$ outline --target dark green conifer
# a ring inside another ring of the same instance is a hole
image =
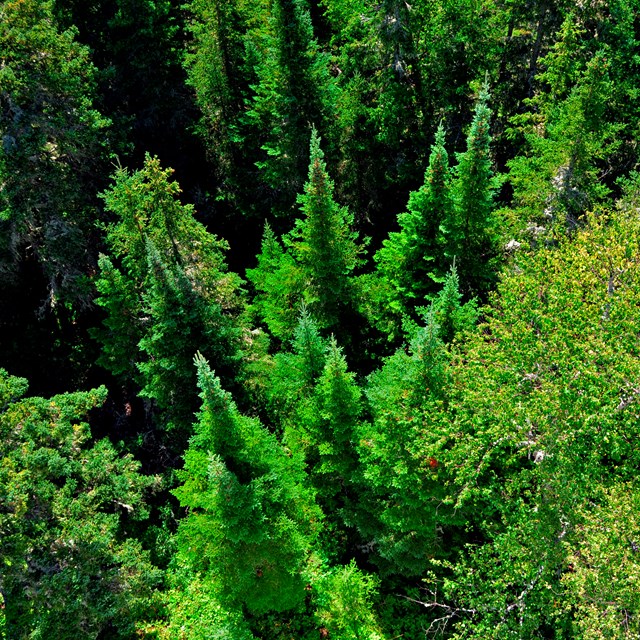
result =
[[[108,312],[103,325],[95,334],[103,346],[101,364],[130,384],[133,378],[142,389],[145,397],[154,399],[160,409],[165,411],[165,421],[184,430],[189,429],[197,402],[192,362],[193,354],[199,349],[214,361],[229,384],[236,377],[239,349],[239,331],[236,319],[240,305],[238,296],[239,278],[226,270],[223,254],[226,244],[210,234],[193,217],[193,208],[178,201],[179,185],[169,180],[170,170],[162,170],[157,159],[148,157],[142,170],[132,173],[122,169],[117,172],[114,186],[104,194],[106,205],[119,219],[107,229],[107,241],[112,256],[100,258],[101,274],[96,283],[100,295],[97,302]]]
[[[443,399],[447,378],[446,355],[432,308],[426,319],[426,324],[415,329],[407,352],[403,348],[385,360],[383,367],[369,377],[366,393],[373,420],[359,424],[357,445],[361,468],[361,500],[351,516],[351,522],[371,549],[373,558],[383,572],[418,575],[426,569],[429,559],[441,551],[438,527],[452,517],[450,512],[442,503],[444,487],[440,479],[439,454],[433,435],[443,428],[442,417],[438,409]]]
[[[189,507],[189,514],[181,523],[178,535],[179,560],[195,575],[201,574],[211,581],[218,601],[233,608],[243,605],[253,613],[288,610],[300,604],[305,596],[304,573],[310,551],[318,531],[321,515],[314,503],[314,495],[307,482],[299,456],[288,456],[276,439],[255,419],[241,415],[230,395],[224,391],[202,356],[198,355],[196,361],[203,404],[195,434],[186,453],[184,470],[179,473],[183,485],[174,491],[183,506]]]
[[[458,164],[455,171],[455,179],[452,185],[452,195],[454,206],[449,218],[443,221],[447,254],[451,260],[455,257],[463,289],[472,293],[485,293],[495,279],[493,263],[496,254],[495,223],[492,217],[497,180],[494,174],[490,152],[491,133],[490,128],[491,111],[488,105],[489,97],[488,88],[485,84],[478,98],[473,119],[467,138],[467,150],[458,156]]]
[[[303,216],[297,220],[295,228],[284,237],[284,253],[270,230],[266,228],[261,254],[258,258],[258,268],[247,271],[247,275],[258,291],[254,308],[275,336],[285,340],[292,338],[301,304],[305,303],[321,329],[341,330],[340,321],[353,312],[357,304],[353,271],[358,263],[361,249],[356,240],[357,234],[352,230],[353,216],[347,209],[337,204],[333,197],[334,185],[327,172],[318,134],[312,130],[309,175],[303,192],[298,198]]]
[[[297,219],[296,226],[286,239],[286,243],[303,272],[305,283],[305,300],[310,310],[317,319],[321,327],[328,328],[336,327],[342,315],[355,304],[352,274],[358,262],[361,249],[357,242],[357,233],[352,230],[354,215],[334,201],[334,185],[327,172],[318,134],[314,129],[311,136],[310,159],[308,179],[303,192],[297,199],[304,217]]]
[[[435,290],[445,274],[445,259],[440,227],[443,221],[450,219],[452,208],[450,192],[450,173],[446,149],[444,127],[440,124],[431,151],[428,168],[425,173],[423,187],[410,194],[407,210],[398,217],[400,231],[392,233],[375,256],[380,274],[387,280],[395,292],[395,298],[390,304],[398,311],[403,311],[421,301]]]

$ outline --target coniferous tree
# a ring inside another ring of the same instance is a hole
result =
[[[304,217],[298,219],[294,229],[287,238],[289,248],[303,272],[306,286],[305,295],[306,303],[322,327],[336,327],[346,311],[354,306],[354,285],[351,277],[358,262],[361,249],[356,240],[357,234],[352,230],[353,214],[336,203],[333,196],[334,186],[327,172],[319,136],[313,130],[311,140],[309,172],[304,191],[298,199]]]
[[[46,298],[45,306],[54,308],[61,299],[87,305],[90,297],[86,284],[87,274],[92,263],[90,244],[95,237],[93,227],[97,206],[95,197],[103,154],[103,141],[109,122],[94,108],[95,68],[89,58],[89,50],[76,41],[76,29],[60,30],[53,15],[53,2],[45,0],[0,3],[3,27],[0,31],[0,48],[3,58],[0,80],[2,99],[0,106],[0,128],[3,134],[0,151],[0,271],[4,283],[14,279],[19,261],[35,259],[44,276],[47,290],[40,292],[42,302]]]
[[[361,249],[356,240],[357,234],[352,230],[353,216],[347,209],[337,204],[333,198],[334,186],[327,172],[318,134],[313,130],[311,140],[311,157],[308,180],[298,200],[303,216],[296,221],[296,226],[284,239],[286,250],[282,253],[277,242],[267,230],[263,244],[263,253],[258,257],[259,267],[246,273],[258,291],[255,308],[274,335],[285,340],[292,336],[300,304],[305,303],[321,328],[341,331],[340,321],[356,311],[355,283],[352,274],[358,262]]]
[[[348,370],[346,361],[334,338],[328,349],[324,369],[315,386],[311,408],[304,426],[310,445],[307,456],[312,465],[311,472],[313,481],[318,491],[318,499],[329,519],[341,521],[344,516],[335,517],[344,507],[349,508],[351,501],[357,500],[357,488],[353,487],[358,465],[358,458],[355,446],[362,410],[361,391],[355,381],[355,375]]]
[[[204,140],[207,151],[213,162],[216,181],[216,196],[218,201],[228,201],[246,213],[253,212],[258,203],[253,202],[255,193],[265,195],[256,165],[261,153],[259,138],[251,129],[244,115],[252,93],[251,87],[257,80],[254,69],[254,57],[250,55],[251,23],[264,24],[268,15],[267,3],[254,3],[251,8],[252,16],[247,15],[240,2],[212,3],[202,0],[192,0],[187,7],[192,16],[188,27],[193,36],[193,42],[184,60],[188,84],[193,88],[201,116],[198,131]]]
[[[213,359],[229,383],[235,378],[239,355],[239,332],[237,318],[240,305],[238,294],[239,278],[226,270],[223,254],[226,244],[210,234],[193,217],[193,207],[180,204],[177,198],[179,191],[177,183],[169,181],[170,170],[162,170],[157,159],[147,158],[144,169],[131,174],[122,169],[117,172],[115,185],[104,194],[107,208],[118,216],[118,221],[107,228],[107,240],[113,258],[101,257],[101,275],[96,283],[100,295],[97,301],[107,312],[103,327],[95,332],[104,349],[100,363],[127,382],[136,381],[146,397],[155,399],[159,408],[166,410],[165,422],[188,431],[197,402],[193,369],[191,362],[194,352],[199,349]]]
[[[219,199],[230,199],[245,213],[263,213],[265,205],[276,215],[291,216],[295,206],[296,194],[300,192],[309,158],[306,145],[310,122],[327,135],[332,133],[334,101],[333,81],[328,71],[329,57],[317,46],[307,0],[278,0],[253,6],[250,13],[239,2],[223,7],[212,7],[198,0],[188,5],[196,17],[192,30],[195,36],[195,45],[186,60],[190,84],[194,87],[203,115],[203,131],[210,152],[218,166]]]
[[[294,446],[300,451],[304,452],[308,446],[310,439],[304,428],[306,421],[305,417],[311,414],[315,415],[312,399],[315,386],[323,370],[327,355],[327,340],[321,336],[317,324],[303,305],[289,351],[281,350],[269,359],[264,372],[266,405],[271,422],[290,446]]]
[[[145,330],[138,346],[144,357],[138,364],[142,387],[140,396],[152,399],[162,411],[169,427],[184,427],[191,423],[197,404],[193,388],[196,380],[193,371],[193,350],[202,351],[218,363],[220,371],[231,379],[239,354],[232,348],[237,339],[237,328],[225,317],[221,307],[199,295],[180,265],[165,265],[150,241],[148,247],[149,281],[143,295],[143,312],[148,315]]]
[[[261,246],[261,252],[257,257],[257,267],[247,270],[246,275],[256,290],[250,310],[258,322],[264,322],[272,335],[282,340],[290,339],[300,311],[300,302],[303,297],[305,285],[302,272],[290,252],[286,251],[267,223],[265,228]]]
[[[476,301],[472,300],[463,304],[455,262],[446,277],[442,288],[434,300],[433,305],[433,316],[438,325],[438,333],[443,342],[449,343],[466,332],[471,331],[474,327],[478,318],[478,311]]]
[[[256,59],[257,84],[246,116],[262,137],[263,158],[257,163],[264,181],[272,189],[276,214],[290,214],[295,204],[295,198],[302,188],[309,159],[306,143],[310,124],[320,128],[326,137],[332,120],[333,100],[332,81],[328,72],[328,56],[319,50],[314,34],[307,0],[275,0],[271,6],[271,12],[264,36],[260,43],[264,48]]]
[[[440,541],[441,528],[455,519],[442,503],[445,494],[443,486],[445,475],[440,467],[439,457],[440,439],[438,435],[446,426],[438,409],[443,402],[447,379],[446,355],[432,307],[423,326],[415,329],[407,352],[402,348],[386,360],[381,368],[369,377],[366,393],[372,415],[372,422],[362,422],[358,428],[358,448],[362,477],[362,495],[359,506],[351,517],[381,571],[416,576],[426,570],[430,558],[443,552]]]
[[[494,175],[490,150],[491,135],[490,126],[491,111],[488,105],[489,97],[488,88],[485,84],[480,93],[467,139],[467,150],[458,156],[458,164],[455,171],[455,179],[452,185],[452,196],[454,205],[449,218],[443,221],[447,253],[451,260],[455,257],[460,277],[464,290],[480,294],[486,292],[495,279],[495,271],[493,263],[496,255],[496,224],[493,218],[494,199],[498,181]]]
[[[138,463],[129,455],[120,457],[107,440],[92,442],[88,425],[84,421],[89,412],[104,403],[108,392],[104,387],[91,391],[62,394],[49,398],[19,398],[27,389],[26,380],[13,378],[0,368],[0,527],[2,531],[0,593],[4,633],[11,638],[46,637],[68,640],[106,635],[115,638],[131,638],[138,624],[160,603],[154,593],[161,581],[161,572],[150,563],[149,554],[129,532],[132,524],[149,516],[144,494],[158,484],[157,479],[140,475]]]
[[[396,299],[390,302],[397,311],[404,311],[425,299],[443,279],[445,259],[440,227],[441,222],[450,218],[452,207],[450,192],[450,174],[447,153],[445,147],[445,132],[441,123],[431,150],[428,167],[425,173],[423,187],[410,194],[407,211],[398,217],[400,231],[392,233],[375,256],[380,273],[394,289]]]
[[[604,168],[620,147],[619,135],[624,126],[612,120],[608,110],[614,94],[607,52],[599,51],[583,66],[575,57],[574,41],[581,33],[570,16],[562,27],[562,38],[545,58],[548,67],[539,80],[548,84],[555,99],[551,100],[541,97],[536,100],[538,113],[524,115],[514,121],[524,130],[528,149],[509,163],[509,178],[514,187],[515,234],[525,232],[533,235],[534,241],[558,221],[557,227],[573,229],[587,210],[604,201],[611,191],[601,179],[601,173],[610,170]]]
[[[196,359],[203,405],[196,431],[185,456],[185,468],[179,475],[184,484],[174,491],[183,506],[190,507],[189,515],[182,521],[178,534],[179,562],[212,583],[215,595],[222,604],[233,609],[244,605],[251,612],[282,611],[298,606],[305,597],[303,574],[320,524],[321,514],[315,505],[313,492],[308,486],[299,456],[289,457],[275,438],[255,419],[242,416],[228,393],[224,391],[200,354]]]

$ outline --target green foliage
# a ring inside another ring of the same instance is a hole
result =
[[[444,269],[444,259],[440,227],[444,220],[450,219],[452,204],[449,192],[450,184],[450,174],[447,154],[445,148],[445,133],[442,124],[438,128],[425,174],[423,186],[417,191],[410,193],[407,211],[398,217],[400,231],[392,233],[375,256],[380,274],[392,285],[397,299],[390,301],[390,307],[403,312],[412,303],[419,302],[433,292],[435,284],[441,282]]]
[[[433,314],[439,328],[439,337],[446,343],[452,342],[455,338],[460,337],[466,332],[472,331],[475,327],[478,317],[478,310],[474,299],[463,304],[455,263],[446,277],[442,288],[433,302]]]
[[[292,352],[281,351],[274,355],[269,373],[266,394],[272,417],[281,424],[287,424],[295,428],[298,421],[297,415],[306,411],[311,394],[323,370],[327,355],[327,341],[320,335],[317,324],[308,311],[306,307],[302,308],[292,343]]]
[[[638,517],[638,487],[627,483],[603,488],[599,495],[595,495],[592,504],[583,506],[577,513],[576,533],[573,543],[568,545],[567,569],[562,578],[562,585],[571,596],[571,605],[575,608],[574,615],[573,635],[592,640],[610,638],[631,638],[638,635],[640,628],[636,613],[640,608],[639,596],[637,587],[640,568],[637,555],[638,545],[637,540],[640,524]]]
[[[109,123],[93,106],[95,69],[90,62],[88,49],[76,42],[76,30],[59,31],[52,14],[52,2],[45,0],[24,0],[20,2],[4,1],[0,3],[0,49],[3,61],[0,71],[0,128],[2,135],[0,150],[0,269],[3,279],[16,278],[18,262],[35,256],[46,280],[48,292],[40,292],[40,298],[53,307],[63,298],[87,305],[89,297],[85,281],[91,261],[89,248],[94,240],[92,225],[96,209],[95,192],[97,183],[95,177],[102,165],[102,141]]]
[[[148,285],[143,294],[144,310],[151,321],[138,346],[146,358],[138,364],[144,384],[139,395],[143,397],[152,398],[164,412],[169,424],[180,426],[190,424],[195,410],[193,389],[196,377],[192,374],[193,349],[200,347],[217,363],[222,373],[227,377],[231,377],[234,361],[237,357],[232,348],[237,339],[237,330],[224,314],[221,307],[200,295],[181,267],[175,264],[172,269],[164,265],[154,246],[148,242]]]
[[[332,340],[327,354],[325,367],[315,389],[316,411],[312,425],[312,437],[318,449],[319,464],[314,473],[324,475],[325,494],[338,492],[352,478],[356,464],[354,442],[356,430],[362,410],[361,403],[361,392],[355,381],[355,375],[348,370],[346,361],[335,341]]]
[[[486,84],[480,93],[467,139],[467,147],[464,153],[458,155],[458,164],[455,171],[455,179],[452,185],[453,206],[450,217],[443,220],[444,231],[447,255],[451,258],[455,257],[463,288],[475,294],[485,293],[495,279],[494,263],[496,251],[495,242],[496,230],[493,215],[495,192],[499,182],[494,175],[489,145],[491,140],[490,125],[491,112],[488,105],[489,95]]]
[[[250,632],[240,609],[232,609],[220,603],[215,581],[201,575],[193,573],[183,568],[171,574],[171,589],[167,594],[167,609],[169,613],[169,623],[163,621],[150,625],[148,632],[154,631],[163,640],[183,639],[204,640],[250,640],[256,637]]]
[[[639,635],[638,558],[640,538],[638,470],[640,180],[636,170],[640,117],[639,1],[393,0],[232,0],[228,2],[152,0],[0,0],[0,353],[45,396],[70,385],[60,371],[75,370],[84,390],[104,380],[116,385],[107,402],[105,389],[23,400],[27,381],[0,373],[0,636],[10,638],[210,638],[283,640],[417,638],[631,638]],[[225,264],[226,245],[199,223],[186,199],[193,200],[210,227],[240,241],[232,264],[247,267],[254,238],[249,218],[266,223],[261,252],[249,273],[252,301],[245,307],[241,281]],[[166,490],[145,506],[144,496],[158,481],[143,476],[123,443],[93,442],[84,421],[95,408],[98,433],[139,445],[145,466],[166,471]],[[140,171],[118,169],[100,207],[107,149],[122,156],[150,151]],[[152,152],[184,171],[186,198]],[[355,227],[373,236],[377,251],[368,265]],[[195,118],[211,164],[198,162],[202,149],[190,137]],[[502,189],[500,171],[507,166],[510,182]],[[169,567],[165,583],[154,563]],[[92,306],[91,277],[99,295]],[[184,453],[184,470],[172,470]]]
[[[304,289],[303,274],[290,253],[285,251],[267,223],[265,227],[260,253],[257,258],[258,263],[256,268],[247,270],[246,277],[253,285],[256,291],[251,306],[252,315],[259,321],[265,322],[271,334],[284,341],[291,337],[293,329],[296,325]]]
[[[127,523],[148,517],[143,494],[157,483],[156,479],[140,475],[138,463],[129,456],[119,456],[107,440],[91,444],[88,426],[82,420],[90,410],[103,403],[106,397],[106,389],[55,396],[50,398],[16,398],[26,387],[24,380],[13,378],[0,369],[0,394],[5,401],[0,418],[0,528],[2,532],[0,588],[4,601],[5,633],[10,638],[94,638],[104,632],[115,638],[129,638],[155,601],[153,591],[160,583],[161,573],[149,563],[148,554],[134,538],[127,536]]]
[[[211,7],[209,3],[196,0],[188,5],[196,18],[192,27],[196,42],[186,61],[190,84],[194,87],[203,116],[203,129],[210,152],[216,158],[220,178],[219,199],[230,199],[245,213],[254,213],[258,208],[246,192],[257,188],[269,201],[273,212],[277,215],[291,216],[296,198],[302,187],[309,158],[306,147],[310,123],[329,133],[335,103],[332,79],[328,71],[328,55],[320,50],[314,36],[307,0],[278,0],[249,5],[239,1],[220,7]]]
[[[284,237],[285,247],[284,251],[269,229],[265,230],[261,254],[258,258],[258,268],[248,271],[247,275],[258,291],[254,307],[273,334],[284,341],[292,336],[300,304],[305,303],[321,328],[340,331],[340,321],[355,309],[355,286],[352,274],[359,261],[360,247],[357,243],[357,234],[352,230],[353,216],[347,209],[338,205],[333,198],[334,185],[327,173],[319,137],[314,129],[311,138],[309,177],[302,194],[297,198],[304,216],[297,220],[294,229]]]
[[[298,200],[303,216],[296,221],[296,226],[286,239],[287,244],[303,272],[306,284],[305,301],[322,327],[335,327],[344,309],[353,304],[352,282],[349,277],[357,265],[361,249],[356,242],[357,234],[352,230],[353,216],[347,209],[338,205],[333,198],[334,186],[327,172],[323,153],[320,147],[320,139],[314,129],[311,138],[310,159],[308,180]]]
[[[331,569],[321,575],[314,585],[315,591],[316,617],[329,637],[336,637],[345,640],[381,640],[385,637],[382,632],[373,608],[377,595],[378,582],[374,576],[361,572],[352,560],[348,565]]]
[[[320,523],[321,515],[314,503],[313,493],[307,485],[298,456],[291,457],[255,419],[242,416],[228,394],[221,389],[219,380],[211,373],[205,360],[199,355],[196,360],[203,407],[195,435],[185,456],[185,468],[179,474],[183,485],[174,491],[183,506],[189,507],[189,514],[181,523],[178,534],[179,560],[195,574],[199,573],[214,584],[218,600],[226,606],[237,607],[244,605],[251,612],[281,611],[297,607],[305,597],[303,573]]]
[[[619,145],[620,126],[607,117],[607,110],[613,94],[613,86],[609,76],[609,64],[606,53],[599,53],[591,58],[584,69],[579,71],[562,70],[561,50],[559,46],[548,56],[549,70],[540,77],[549,83],[552,91],[560,94],[558,100],[544,106],[541,115],[530,116],[525,130],[530,152],[511,160],[509,178],[514,186],[516,210],[520,229],[529,223],[527,231],[537,238],[556,220],[561,227],[572,229],[585,212],[604,200],[610,191],[600,178],[603,163],[615,153]],[[566,38],[572,33],[568,22]]]
[[[178,202],[179,186],[169,180],[171,170],[162,170],[157,159],[147,157],[143,169],[134,173],[121,169],[116,173],[114,186],[104,194],[107,209],[118,216],[118,221],[107,228],[107,241],[113,257],[121,266],[116,268],[112,259],[103,256],[100,261],[101,275],[96,284],[100,296],[96,302],[107,311],[103,329],[95,332],[104,348],[100,363],[117,375],[137,380],[145,397],[154,399],[170,425],[188,429],[197,404],[192,358],[195,351],[200,349],[213,359],[225,379],[231,379],[236,369],[239,344],[236,318],[240,304],[238,292],[240,281],[235,274],[227,272],[223,254],[226,244],[210,234],[193,217],[193,207]]]
[[[361,467],[363,492],[354,521],[381,571],[415,576],[424,570],[429,558],[442,551],[438,529],[452,517],[442,505],[446,475],[440,468],[440,449],[447,426],[440,413],[447,377],[446,356],[432,308],[425,327],[416,328],[410,343],[409,354],[403,348],[385,360],[383,367],[370,376],[366,392],[372,416],[371,423],[360,423],[358,430],[358,451]]]
[[[449,444],[442,450],[443,464],[456,474],[450,500],[470,517],[469,524],[477,529],[477,540],[450,569],[454,577],[443,584],[451,604],[465,620],[458,625],[459,637],[501,638],[509,634],[531,637],[553,627],[561,637],[595,637],[594,615],[602,618],[602,633],[624,633],[624,610],[634,606],[623,583],[631,568],[601,561],[602,533],[610,516],[601,505],[623,511],[629,507],[620,502],[618,485],[635,481],[637,456],[633,441],[637,420],[635,383],[638,376],[637,311],[640,272],[636,263],[640,232],[637,216],[623,211],[605,216],[590,216],[588,227],[557,247],[519,256],[517,267],[505,275],[493,309],[487,310],[486,327],[470,338],[452,372],[454,385],[448,402],[454,421],[449,431]],[[611,558],[620,557],[636,537],[629,522],[628,541],[609,533]],[[610,609],[599,596],[587,603],[585,593],[610,583]]]

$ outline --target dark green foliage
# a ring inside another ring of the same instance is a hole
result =
[[[446,423],[439,414],[447,377],[446,356],[432,309],[427,318],[427,325],[416,329],[411,341],[408,354],[403,348],[386,360],[382,368],[370,376],[366,393],[373,420],[358,427],[358,452],[361,464],[363,494],[354,521],[381,571],[415,576],[424,571],[430,558],[442,552],[439,531],[451,516],[442,506],[446,474],[440,470],[440,434],[446,433]]]
[[[93,106],[95,69],[91,63],[88,50],[76,41],[74,28],[62,32],[57,26],[52,13],[53,3],[45,0],[26,0],[19,2],[0,2],[0,49],[3,61],[0,70],[0,213],[0,274],[5,282],[17,278],[18,263],[35,259],[43,273],[47,289],[40,292],[40,303],[53,309],[62,299],[83,305],[87,305],[90,295],[86,280],[94,251],[95,235],[92,227],[96,211],[96,191],[99,184],[94,175],[102,168],[103,142],[109,123]]]
[[[423,187],[410,194],[406,212],[397,217],[401,231],[392,233],[375,256],[380,274],[391,286],[395,295],[388,305],[397,311],[405,311],[409,306],[421,302],[438,287],[443,278],[445,260],[441,225],[451,217],[450,174],[447,153],[445,149],[445,133],[442,123],[438,129],[425,174]]]
[[[464,290],[476,294],[486,293],[495,279],[495,269],[493,262],[496,256],[496,222],[493,216],[495,192],[498,182],[494,175],[490,153],[490,143],[491,139],[490,124],[491,112],[488,105],[489,96],[486,84],[480,93],[467,139],[467,147],[464,153],[458,155],[458,164],[455,171],[455,179],[452,185],[453,206],[449,218],[443,219],[443,224],[447,255],[456,262]]]
[[[203,130],[210,153],[218,164],[219,180],[219,199],[230,200],[246,214],[261,210],[247,192],[256,190],[275,215],[292,216],[296,196],[302,188],[309,159],[306,144],[311,124],[328,133],[333,119],[334,99],[333,83],[328,71],[328,55],[320,50],[314,36],[307,0],[275,0],[248,7],[237,1],[219,8],[198,0],[188,5],[196,18],[192,28],[195,38],[194,48],[186,60],[190,84],[194,87],[203,116]]]
[[[233,369],[237,356],[232,347],[237,340],[237,329],[224,315],[221,306],[201,296],[180,266],[166,267],[154,247],[149,241],[148,250],[148,287],[143,296],[143,313],[148,314],[147,328],[138,345],[145,358],[138,365],[144,385],[140,393],[141,397],[152,398],[163,412],[170,427],[189,425],[193,418],[195,407],[193,390],[196,378],[191,374],[194,347],[205,351],[228,377]]]
[[[284,251],[268,227],[265,231],[261,253],[258,259],[258,268],[248,271],[247,275],[258,291],[254,308],[272,333],[281,340],[291,338],[301,303],[305,303],[321,328],[340,332],[340,321],[356,311],[356,285],[352,274],[359,260],[361,249],[357,242],[357,234],[352,229],[353,217],[347,209],[337,204],[333,196],[334,186],[328,175],[318,136],[314,129],[311,139],[309,176],[303,192],[298,199],[303,216],[297,220],[294,229],[284,237]]]
[[[10,638],[300,639],[389,640],[396,638],[604,640],[639,636],[640,531],[638,470],[640,247],[638,155],[640,66],[639,1],[366,0],[189,0],[186,5],[166,0],[0,0],[0,358],[47,397],[22,399],[27,382],[0,372],[0,636]],[[104,156],[141,160],[139,172],[118,168],[107,191]],[[213,231],[231,240],[233,270],[247,270],[249,288],[226,265],[228,246]],[[143,498],[159,481],[140,474],[140,468],[164,473],[163,490]],[[174,166],[187,193],[182,193],[165,164]],[[255,232],[265,225],[258,262]],[[94,441],[83,422],[90,411]],[[357,239],[372,235],[372,251]],[[126,452],[140,452],[141,468]]]
[[[286,242],[303,273],[305,282],[305,301],[322,327],[336,327],[345,310],[354,305],[353,281],[350,277],[357,264],[361,249],[357,242],[357,233],[353,231],[353,215],[345,208],[336,203],[333,196],[334,186],[327,172],[319,137],[314,129],[311,138],[309,172],[303,193],[298,198],[303,217],[297,219],[295,228],[287,237]]]
[[[127,524],[148,517],[143,494],[157,483],[156,479],[140,475],[137,463],[129,456],[119,456],[107,440],[91,444],[88,425],[82,421],[90,410],[104,402],[106,389],[55,396],[51,399],[37,398],[17,399],[26,389],[26,381],[9,376],[0,369],[0,396],[3,402],[0,424],[0,527],[2,532],[0,590],[3,601],[4,632],[8,638],[94,638],[105,633],[114,638],[130,638],[135,632],[135,625],[149,615],[156,598],[152,592],[160,585],[161,574],[149,561],[148,554],[135,539],[127,535]]]
[[[185,469],[179,473],[183,485],[174,491],[182,505],[190,507],[190,513],[181,524],[178,536],[179,558],[194,574],[212,582],[216,597],[226,606],[233,608],[243,605],[255,613],[287,610],[300,604],[305,596],[303,576],[310,551],[318,531],[321,515],[314,503],[313,491],[307,486],[298,455],[290,456],[257,420],[241,415],[229,394],[221,389],[219,379],[212,374],[203,358],[197,356],[198,380],[202,390],[203,408],[185,459]]]
[[[107,209],[118,216],[118,221],[108,227],[107,238],[113,257],[122,266],[116,267],[111,259],[103,256],[100,261],[101,275],[96,284],[100,294],[97,303],[107,311],[103,329],[95,333],[104,347],[100,363],[116,375],[138,381],[144,397],[152,398],[164,413],[164,423],[188,431],[197,403],[192,360],[194,352],[199,349],[213,359],[226,379],[231,380],[236,370],[239,353],[239,331],[236,319],[240,305],[238,295],[239,277],[226,271],[223,254],[226,244],[210,234],[193,217],[193,207],[182,205],[177,199],[179,186],[169,180],[170,170],[162,170],[157,159],[147,158],[144,168],[132,174],[124,170],[117,171],[115,185],[104,196]]]

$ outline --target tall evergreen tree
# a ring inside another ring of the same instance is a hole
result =
[[[270,226],[266,223],[261,246],[261,252],[257,257],[257,267],[247,270],[246,275],[256,290],[250,309],[257,322],[264,322],[273,336],[285,341],[291,338],[300,310],[300,302],[303,297],[305,286],[302,272],[289,251],[285,251],[280,240],[276,236]]]
[[[450,190],[450,173],[446,149],[444,127],[440,124],[431,151],[428,168],[425,173],[423,187],[410,194],[407,210],[398,217],[400,231],[391,233],[375,257],[379,272],[391,286],[396,296],[390,303],[398,311],[404,311],[410,306],[420,302],[437,287],[442,280],[446,269],[442,233],[440,229],[441,223],[450,218],[452,209]]]
[[[332,80],[328,71],[328,56],[320,50],[314,35],[307,0],[276,0],[272,3],[269,24],[260,43],[264,48],[256,62],[257,83],[247,116],[263,140],[263,157],[257,164],[265,181],[273,191],[276,202],[276,213],[290,214],[295,205],[295,198],[302,188],[309,159],[306,143],[310,123],[318,128],[327,136],[332,119],[333,103]]]
[[[348,506],[351,501],[356,499],[357,489],[353,487],[358,464],[358,459],[355,446],[362,410],[361,391],[355,381],[355,375],[348,370],[346,361],[334,338],[327,353],[325,366],[314,390],[313,399],[313,408],[304,427],[308,433],[311,446],[310,458],[313,462],[312,476],[318,491],[318,498],[326,514],[333,520],[338,512]]]
[[[455,179],[452,185],[452,196],[454,205],[449,218],[443,221],[447,253],[452,260],[455,256],[463,290],[481,294],[486,292],[496,278],[493,262],[496,256],[496,224],[493,218],[494,199],[498,181],[494,174],[490,151],[491,133],[490,126],[491,112],[488,105],[489,97],[488,88],[486,83],[479,95],[470,129],[467,138],[467,148],[465,152],[458,155],[458,164],[455,171]]]
[[[89,58],[89,50],[78,43],[75,29],[61,30],[54,19],[52,1],[42,0],[0,3],[3,27],[0,31],[0,48],[3,58],[0,80],[2,99],[0,103],[0,129],[3,133],[0,157],[0,271],[4,283],[16,276],[17,262],[35,259],[44,276],[47,289],[39,293],[51,309],[62,299],[87,305],[90,298],[86,280],[92,261],[89,246],[95,235],[93,227],[97,206],[95,195],[104,151],[102,142],[109,123],[93,106],[95,89],[95,69]]]
[[[287,339],[292,336],[300,304],[304,302],[321,328],[341,332],[340,321],[353,313],[356,306],[355,283],[352,274],[359,260],[361,249],[356,240],[357,234],[352,230],[353,216],[347,209],[337,204],[333,198],[334,186],[327,172],[318,134],[314,129],[311,139],[309,176],[303,192],[298,199],[303,216],[297,220],[294,229],[283,238],[287,250],[282,253],[276,240],[267,233],[263,245],[263,253],[258,257],[259,267],[246,273],[258,291],[255,308],[262,315],[262,319],[276,336]]]
[[[361,473],[361,498],[355,511],[350,515],[373,559],[383,573],[418,575],[426,570],[430,558],[445,553],[440,539],[445,526],[455,521],[450,510],[443,505],[446,472],[440,467],[440,435],[446,427],[446,422],[439,410],[444,400],[448,374],[444,346],[438,334],[438,328],[432,307],[424,326],[415,328],[407,351],[403,348],[385,360],[383,366],[369,377],[366,393],[373,420],[359,424],[357,441]]]
[[[292,253],[302,270],[306,281],[305,299],[310,309],[323,327],[336,327],[341,317],[354,303],[353,281],[350,277],[356,267],[361,249],[356,240],[358,235],[352,230],[353,214],[336,203],[333,196],[334,185],[327,172],[318,134],[314,130],[311,137],[310,158],[308,179],[303,192],[298,198],[303,216],[296,221],[296,226],[286,239]]]
[[[194,87],[203,115],[203,130],[211,154],[218,165],[219,199],[231,199],[245,213],[263,213],[266,207],[278,215],[292,216],[296,195],[301,190],[309,157],[306,145],[310,122],[327,134],[331,134],[335,99],[327,54],[321,51],[314,36],[310,12],[306,0],[277,0],[252,6],[250,13],[241,3],[230,3],[224,7],[211,7],[209,3],[196,0],[189,5],[196,18],[192,28],[196,43],[186,60],[190,84]]]
[[[185,456],[185,466],[180,475],[183,485],[174,491],[183,506],[190,507],[189,515],[182,521],[178,534],[179,561],[189,568],[192,572],[212,581],[216,596],[223,605],[233,608],[244,605],[250,612],[283,611],[299,605],[305,597],[304,571],[320,524],[321,514],[315,505],[313,492],[308,486],[299,456],[289,457],[275,438],[255,419],[242,416],[228,393],[224,392],[202,356],[198,355],[196,360],[203,404],[195,435]]]
[[[193,88],[201,116],[198,131],[202,137],[214,167],[216,195],[218,201],[228,201],[244,212],[251,212],[259,205],[254,201],[256,192],[264,196],[264,187],[260,188],[259,171],[255,164],[260,156],[260,137],[252,132],[244,116],[252,91],[250,87],[257,82],[254,67],[254,57],[250,55],[251,25],[265,23],[268,15],[268,2],[253,3],[250,16],[240,2],[211,3],[204,0],[194,0],[185,6],[192,15],[188,25],[194,40],[184,59],[188,84]]]
[[[215,361],[221,372],[231,384],[237,370],[239,339],[237,317],[240,307],[238,294],[239,278],[226,270],[223,254],[226,244],[210,234],[193,217],[193,208],[178,201],[179,185],[169,180],[170,170],[162,170],[158,160],[148,157],[142,170],[131,174],[122,168],[117,172],[114,186],[104,194],[107,209],[117,215],[118,221],[107,228],[107,240],[112,256],[100,259],[101,274],[96,283],[100,295],[96,302],[107,311],[103,327],[95,333],[104,348],[100,363],[115,374],[129,381],[136,380],[147,397],[156,399],[159,407],[167,411],[166,419],[185,430],[189,428],[197,399],[194,391],[195,381],[191,360],[195,351],[200,349]]]
[[[143,295],[143,312],[147,314],[147,320],[143,336],[138,345],[144,357],[138,364],[142,386],[141,395],[154,400],[163,413],[169,427],[183,428],[191,424],[197,405],[197,401],[193,389],[195,382],[192,363],[194,350],[204,352],[218,364],[220,372],[231,380],[237,370],[237,327],[226,318],[221,307],[200,295],[180,265],[165,265],[150,241],[148,247],[149,281]]]
[[[515,235],[523,232],[534,235],[534,239],[552,226],[572,229],[589,209],[604,201],[610,193],[609,185],[602,179],[602,175],[610,170],[611,160],[620,150],[624,124],[613,119],[610,107],[617,92],[611,78],[611,65],[608,50],[604,48],[592,54],[587,62],[578,53],[578,43],[585,31],[575,24],[575,16],[569,16],[562,27],[559,40],[544,60],[547,66],[539,79],[550,89],[548,97],[542,94],[532,101],[536,112],[524,114],[513,121],[525,135],[526,149],[509,163],[509,178],[514,187]]]

